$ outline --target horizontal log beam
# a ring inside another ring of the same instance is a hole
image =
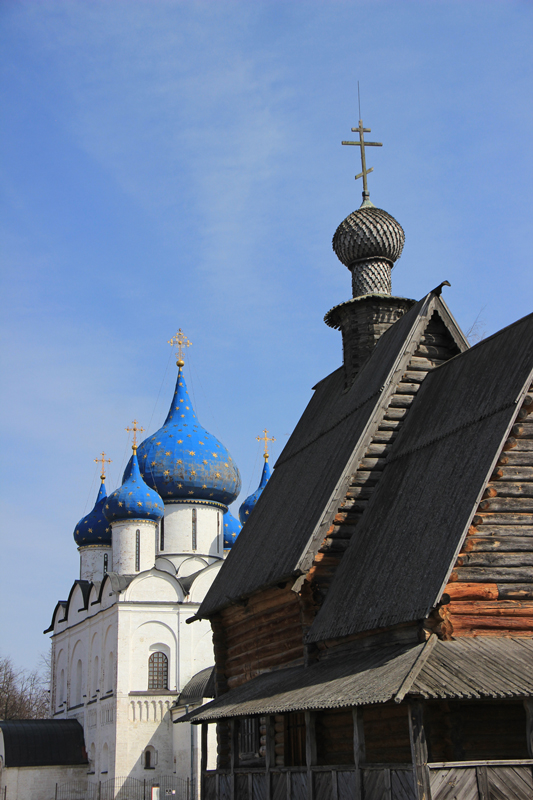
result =
[[[524,514],[507,512],[508,513],[482,512],[475,515],[472,523],[476,527],[486,524],[492,526],[506,525],[513,526],[521,525],[528,526],[533,526],[533,514],[525,513]]]
[[[533,552],[527,552],[513,553],[505,552],[480,552],[466,553],[458,557],[456,564],[457,568],[464,567],[506,567],[510,568],[521,567],[533,567]]]
[[[533,497],[498,497],[488,498],[481,501],[479,505],[479,511],[484,512],[501,512],[509,511],[512,513],[533,513]]]
[[[480,552],[533,552],[533,530],[532,535],[520,537],[514,536],[503,537],[499,538],[494,536],[468,536],[463,547],[463,553]]]
[[[487,583],[533,583],[533,567],[522,567],[506,568],[493,566],[487,567],[468,567],[454,568],[450,578],[450,582],[461,581],[468,583],[476,582]]]

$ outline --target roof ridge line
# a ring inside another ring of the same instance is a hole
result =
[[[420,671],[427,661],[433,650],[439,640],[436,634],[431,634],[415,661],[415,662],[402,682],[394,698],[396,703],[401,703],[406,695],[410,690]]]

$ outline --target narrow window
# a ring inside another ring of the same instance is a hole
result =
[[[103,565],[103,571],[104,577],[108,572],[108,554],[106,553],[104,554]]]
[[[139,528],[136,532],[136,536],[135,557],[135,571],[140,571],[140,531]]]
[[[145,752],[145,766],[144,764],[145,769],[151,769],[151,754],[150,750],[147,749]]]
[[[194,507],[192,510],[192,549],[195,550],[197,549],[197,511]]]
[[[164,517],[162,517],[160,524],[160,551],[164,551]]]
[[[217,553],[221,552],[220,551],[220,514],[221,513],[217,512]]]
[[[166,655],[161,652],[155,652],[150,655],[149,660],[149,675],[148,688],[149,690],[158,689],[168,689],[168,660]]]

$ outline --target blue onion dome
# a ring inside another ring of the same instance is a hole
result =
[[[223,535],[224,549],[231,549],[242,528],[241,523],[233,516],[229,510],[223,514]]]
[[[260,483],[256,491],[244,500],[239,509],[239,518],[243,526],[251,513],[264,489],[271,473],[267,458],[265,462]]]
[[[79,547],[95,545],[111,546],[111,529],[109,523],[103,513],[103,508],[106,498],[106,488],[102,479],[95,505],[91,512],[79,521],[74,532],[74,540]]]
[[[108,522],[130,519],[137,519],[159,521],[164,515],[164,505],[159,495],[148,486],[143,480],[140,472],[136,449],[134,445],[133,455],[124,473],[122,486],[108,497],[103,510]]]
[[[141,443],[138,452],[141,474],[148,485],[158,492],[164,501],[181,500],[203,500],[220,503],[227,506],[237,498],[241,488],[240,474],[227,449],[198,422],[187,388],[182,369],[183,362],[179,362],[179,369],[175,391],[168,415],[162,428]]]

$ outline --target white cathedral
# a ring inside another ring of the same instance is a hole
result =
[[[211,629],[207,621],[185,624],[195,614],[242,526],[227,509],[242,488],[239,471],[226,448],[200,425],[189,396],[183,372],[182,346],[187,343],[181,332],[170,342],[179,345],[177,384],[165,425],[137,446],[138,423],[133,424],[134,449],[120,487],[107,496],[104,481],[105,457],[102,453],[102,482],[94,508],[75,528],[74,537],[80,553],[80,575],[71,588],[68,600],[57,603],[48,632],[52,632],[52,671],[51,704],[53,719],[77,719],[83,729],[90,779],[96,782],[117,778],[157,779],[172,775],[192,781],[193,797],[197,792],[198,754],[195,726],[172,724],[188,710],[213,694],[209,687],[214,660]],[[249,514],[269,476],[267,462],[259,489],[243,503],[242,518]]]

